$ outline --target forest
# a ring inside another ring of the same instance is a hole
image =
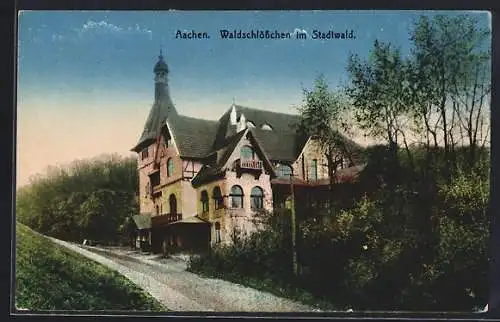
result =
[[[115,155],[102,155],[93,159],[73,161],[70,165],[49,167],[45,173],[32,178],[30,183],[17,189],[16,196],[16,220],[40,233],[68,241],[81,243],[85,239],[95,241],[104,244],[129,244],[134,237],[135,227],[131,216],[139,214],[137,158],[133,157],[123,157]]]

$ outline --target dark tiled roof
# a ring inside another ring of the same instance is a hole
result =
[[[204,165],[192,181],[192,184],[196,186],[205,182],[209,180],[217,177],[223,174],[223,166],[224,166],[234,150],[236,146],[241,139],[245,132],[246,131],[240,131],[240,132],[224,140],[222,147],[221,145],[218,150],[214,151],[217,155],[217,160],[215,164],[211,165]]]
[[[167,92],[167,94],[158,102],[154,103],[151,109],[145,124],[143,131],[137,144],[132,150],[136,152],[148,143],[154,141],[159,134],[159,130],[166,118],[172,116],[177,115],[176,109]]]
[[[133,150],[137,151],[147,143],[153,142],[157,138],[159,128],[167,118],[176,144],[182,157],[206,159],[211,156],[217,155],[217,163],[210,166],[218,166],[225,163],[239,140],[243,132],[236,133],[236,126],[230,124],[230,119],[232,107],[227,110],[218,121],[213,121],[178,115],[166,89],[162,99],[152,107],[139,142]],[[286,114],[234,105],[238,121],[243,113],[246,120],[256,125],[251,131],[254,138],[269,160],[291,162],[295,161],[309,138],[298,131],[299,115]],[[362,148],[353,141],[345,138],[348,150],[355,152],[354,164],[360,163],[361,158],[356,156],[361,155]],[[262,124],[268,124],[272,127],[272,131],[261,129]],[[212,169],[206,173],[216,171]]]
[[[172,132],[176,144],[182,157],[203,158],[207,157],[213,150],[212,148],[217,129],[217,121],[207,120],[178,115],[176,115],[169,118],[168,122]]]
[[[251,108],[235,105],[238,122],[243,113],[247,121],[251,121],[256,127],[251,129],[255,138],[267,155],[270,160],[289,161],[294,161],[298,156],[307,140],[307,137],[297,134],[297,127],[300,117],[296,115],[275,112]],[[225,137],[233,135],[235,130],[235,126],[230,124],[230,120],[231,108],[219,119],[219,126],[216,137],[215,146],[220,146]],[[263,124],[268,124],[272,127],[272,131],[260,129]]]

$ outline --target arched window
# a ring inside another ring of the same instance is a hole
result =
[[[278,174],[277,172],[278,177],[286,178],[290,178],[292,175],[293,171],[291,166],[285,164],[281,164],[278,168],[277,170]]]
[[[168,177],[172,176],[172,175],[174,171],[174,164],[172,158],[169,158],[167,161],[167,175]]]
[[[177,214],[177,204],[175,194],[171,194],[169,197],[170,213],[170,214],[174,215]]]
[[[224,207],[224,203],[223,198],[221,191],[221,189],[217,186],[216,186],[213,191],[213,198],[215,202],[215,209],[220,209]]]
[[[243,191],[241,187],[236,185],[231,188],[230,196],[231,204],[231,208],[243,208]]]
[[[251,208],[254,209],[262,209],[263,207],[263,196],[264,196],[262,188],[256,186],[252,188],[251,193]]]
[[[201,193],[202,211],[204,213],[205,213],[209,211],[209,201],[208,194],[206,190],[203,190]]]
[[[243,159],[250,160],[254,158],[254,151],[252,148],[252,147],[246,145],[241,147],[240,154],[241,159]]]
[[[316,180],[318,179],[317,164],[317,159],[313,159],[311,165],[310,179],[312,180]]]
[[[221,229],[220,224],[221,223],[217,222],[214,224],[215,236],[215,243],[219,243],[221,242],[220,231]]]

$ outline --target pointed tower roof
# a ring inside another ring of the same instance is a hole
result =
[[[172,118],[178,115],[169,93],[168,88],[168,84],[157,81],[155,86],[157,87],[155,101],[151,109],[147,119],[142,133],[138,142],[132,151],[139,152],[144,147],[155,140],[160,133],[160,128],[164,125],[167,118]],[[168,68],[161,52],[157,63],[155,64],[154,71],[156,75],[162,72],[168,72]]]

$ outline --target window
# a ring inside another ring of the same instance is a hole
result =
[[[218,222],[216,222],[214,226],[215,234],[215,243],[219,243],[221,242],[220,231],[221,230],[220,223]]]
[[[160,210],[158,205],[156,205],[156,215],[159,215],[160,214]]]
[[[230,196],[231,204],[231,208],[243,208],[243,191],[241,187],[236,185],[231,188]]]
[[[205,213],[209,211],[209,201],[208,194],[206,190],[203,190],[201,193],[202,211],[204,213]]]
[[[317,166],[317,159],[313,159],[315,160],[312,160],[311,166],[310,179],[312,180],[316,180],[318,179]]]
[[[150,195],[151,191],[151,188],[149,180],[147,184],[146,182],[145,189],[145,197],[147,197]]]
[[[156,187],[156,186],[160,185],[160,174],[158,170],[150,175],[150,180],[152,187]]]
[[[285,164],[281,164],[278,168],[277,170],[278,174],[277,172],[278,177],[286,178],[290,178],[292,175],[293,171],[291,166]]]
[[[142,150],[141,153],[141,159],[143,160],[148,157],[148,148],[146,148]]]
[[[174,171],[174,164],[172,158],[169,158],[167,161],[167,175],[168,177],[172,176],[172,175]]]
[[[245,159],[250,160],[254,158],[254,153],[253,149],[249,146],[243,146],[240,151],[240,155],[241,159]]]
[[[172,194],[169,196],[170,214],[174,215],[177,214],[177,207],[176,198],[174,194]]]
[[[224,207],[224,203],[223,198],[221,191],[221,190],[218,186],[214,188],[213,193],[213,198],[215,202],[215,209],[220,209]]]
[[[254,209],[262,209],[263,207],[263,192],[262,188],[256,186],[252,188],[251,193],[251,208]]]

